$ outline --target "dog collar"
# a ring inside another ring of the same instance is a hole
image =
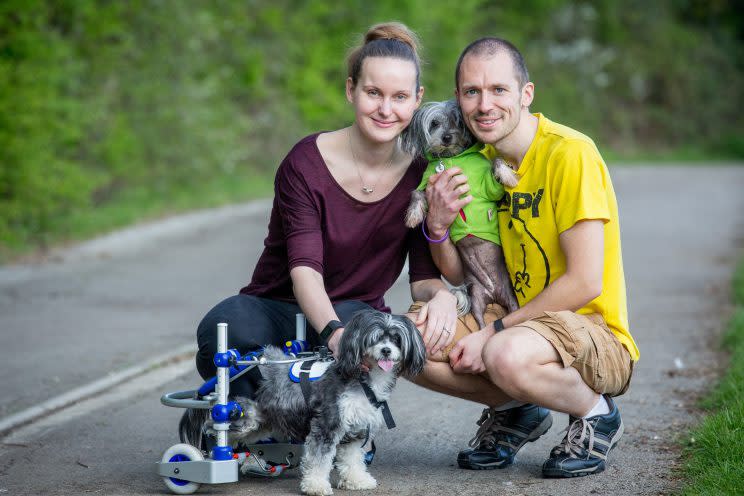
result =
[[[379,401],[376,396],[374,392],[371,388],[367,383],[360,379],[359,381],[370,403],[377,408],[381,408],[384,420],[388,429],[391,429],[396,427],[392,414],[386,401]]]

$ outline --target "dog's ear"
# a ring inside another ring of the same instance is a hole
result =
[[[393,316],[394,321],[396,328],[398,328],[401,340],[401,350],[402,354],[401,369],[398,374],[411,378],[416,376],[422,372],[426,361],[426,349],[421,334],[409,318],[402,316]]]
[[[360,366],[364,356],[364,336],[362,335],[364,327],[364,311],[355,314],[346,324],[339,343],[339,348],[335,357],[338,369],[342,377],[347,380],[360,377],[361,372]]]
[[[415,111],[407,128],[404,129],[400,136],[400,148],[409,155],[413,155],[414,157],[419,154],[418,143],[418,139],[415,137],[420,133],[421,119],[420,120],[421,112],[421,108],[419,107]]]
[[[470,147],[478,140],[472,133],[466,123],[460,107],[456,99],[451,99],[446,102],[445,106],[449,115],[453,117],[453,122],[457,128],[462,130],[463,134],[466,139]]]
[[[424,139],[426,129],[423,128],[423,117],[427,107],[423,105],[416,109],[408,126],[401,135],[401,149],[408,154],[416,156],[423,152],[422,142]]]

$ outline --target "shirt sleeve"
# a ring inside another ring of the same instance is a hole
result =
[[[440,273],[433,261],[428,245],[422,234],[420,226],[415,228],[409,229],[408,233],[409,261],[409,282],[411,283],[422,280],[431,279],[440,279]]]
[[[583,220],[597,219],[607,223],[610,219],[610,212],[607,193],[607,175],[606,166],[594,145],[590,143],[581,141],[568,141],[555,151],[554,172],[550,186],[556,214],[556,223],[560,234],[570,228],[577,222]]]
[[[283,225],[286,240],[289,269],[299,266],[307,266],[323,274],[323,242],[321,224],[320,210],[312,195],[311,189],[302,173],[298,169],[297,159],[301,159],[296,152],[285,158],[277,172],[275,183],[275,195]]]

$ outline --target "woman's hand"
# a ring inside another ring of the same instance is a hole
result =
[[[454,338],[457,322],[457,318],[456,297],[446,289],[440,289],[429,301],[422,306],[417,315],[415,321],[416,326],[420,328],[424,326],[423,338],[428,354],[431,355],[436,353],[450,344]]]
[[[425,193],[428,204],[427,225],[428,231],[431,237],[438,239],[443,237],[447,229],[455,219],[460,209],[472,201],[472,196],[467,193],[470,189],[467,183],[467,178],[458,167],[453,167],[440,173],[430,176]]]
[[[327,346],[331,353],[335,355],[338,350],[339,345],[341,337],[344,331],[343,326],[332,333],[328,341]]]

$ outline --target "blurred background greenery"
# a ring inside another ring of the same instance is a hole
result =
[[[423,44],[425,100],[441,100],[452,96],[454,61],[465,44],[485,34],[511,39],[523,52],[537,89],[533,110],[588,133],[611,160],[645,157],[703,159],[744,157],[744,119],[741,113],[744,83],[744,18],[736,0],[613,1],[531,0],[510,1],[460,0],[452,4],[419,0],[354,0],[339,2],[284,0],[199,0],[3,0],[0,4],[0,260],[66,240],[78,239],[136,221],[182,210],[270,195],[273,171],[294,141],[309,132],[347,125],[352,118],[344,97],[344,55],[371,23],[399,19],[419,33]]]

